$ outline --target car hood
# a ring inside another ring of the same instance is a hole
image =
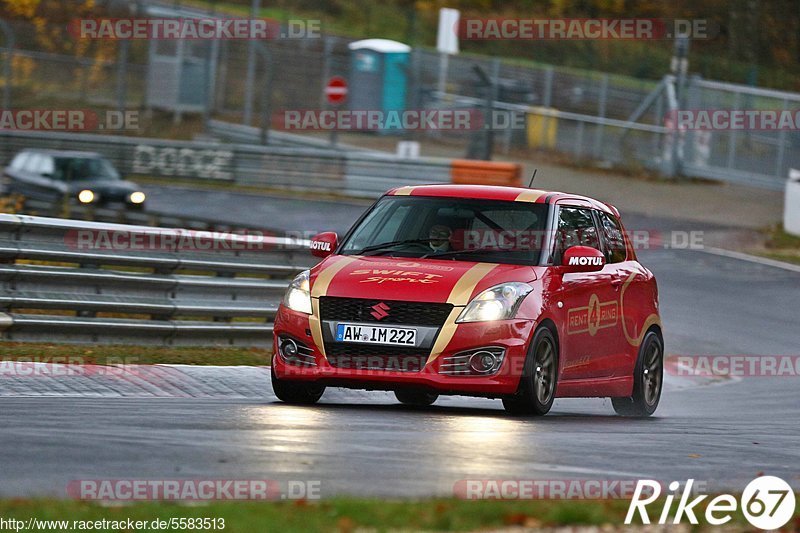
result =
[[[393,258],[382,256],[367,257],[334,255],[327,258],[312,269],[310,279],[312,297],[324,296],[430,302],[449,302],[455,305],[466,305],[475,295],[492,286],[509,281],[528,282],[536,279],[535,269],[531,266],[442,260],[415,260],[411,258]]]
[[[71,182],[69,186],[71,192],[77,192],[86,189],[101,193],[128,193],[142,190],[136,183],[125,180],[80,180],[82,181]]]

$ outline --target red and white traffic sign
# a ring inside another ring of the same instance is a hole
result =
[[[333,76],[328,82],[325,87],[324,92],[327,99],[330,104],[340,104],[345,101],[348,93],[348,89],[346,80],[339,76]]]

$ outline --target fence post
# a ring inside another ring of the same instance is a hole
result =
[[[726,164],[728,169],[733,168],[736,154],[737,129],[731,128],[728,137],[729,141],[727,159]],[[734,113],[738,111],[740,107],[740,103],[741,93],[736,91],[735,95],[733,108],[732,110]]]
[[[554,71],[553,67],[547,67],[545,70],[545,78],[544,93],[542,103],[543,107],[551,107],[552,101],[552,89],[553,83]]]
[[[256,66],[256,41],[251,38],[248,42],[248,48],[247,65],[245,85],[245,95],[243,119],[245,125],[252,125],[253,102]],[[260,8],[261,0],[252,0],[250,17],[253,19],[257,18]]]
[[[785,150],[787,139],[787,131],[785,128],[781,128],[778,137],[778,151],[776,163],[775,175],[780,177],[782,174],[782,168],[785,155]],[[783,102],[783,113],[785,114],[788,110],[788,98],[784,97]]]
[[[334,37],[330,36],[326,36],[324,42],[323,74],[322,77],[320,91],[320,108],[326,110],[330,108],[325,93],[325,88],[331,76],[332,66],[331,68],[333,49],[335,44]],[[333,147],[337,146],[338,136],[337,128],[333,128],[330,133],[329,143]]]
[[[127,104],[127,68],[130,45],[130,41],[124,38],[120,44],[117,69],[117,105],[118,111],[122,114],[124,114]]]
[[[602,119],[606,117],[607,96],[609,81],[609,75],[605,74],[602,79],[600,90],[597,115]],[[602,145],[604,129],[602,121],[596,125],[595,130],[593,153],[593,157],[597,158],[601,157],[602,151]]]
[[[263,60],[265,81],[261,93],[261,110],[262,114],[261,125],[261,143],[265,145],[269,144],[269,132],[271,125],[271,102],[273,78],[272,68],[273,64],[270,52],[265,45],[258,43],[256,49]]]
[[[15,45],[15,38],[13,30],[9,24],[3,20],[0,20],[0,30],[4,34],[5,42],[4,74],[5,82],[3,97],[3,109],[11,109],[11,101],[12,79],[13,73],[12,64]]]

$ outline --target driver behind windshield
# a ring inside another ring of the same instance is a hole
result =
[[[452,231],[448,226],[441,224],[432,225],[429,231],[429,245],[433,252],[445,252],[450,250],[450,239],[452,235]]]

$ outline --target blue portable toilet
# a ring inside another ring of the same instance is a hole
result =
[[[402,112],[406,110],[408,76],[407,72],[411,49],[407,44],[385,39],[368,39],[349,43],[351,57],[351,70],[348,99],[350,110],[379,110],[385,113],[392,111]]]

